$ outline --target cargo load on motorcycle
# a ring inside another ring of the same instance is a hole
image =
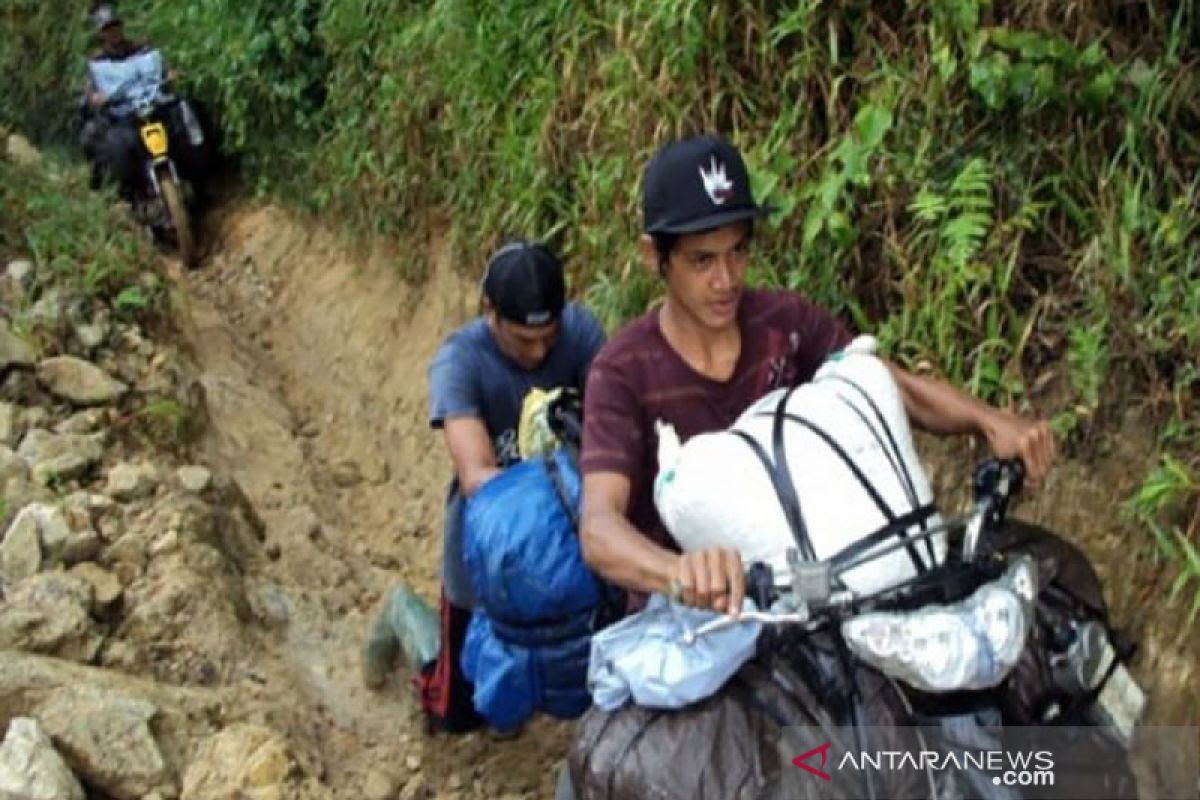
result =
[[[647,608],[594,636],[588,675],[595,705],[583,718],[569,761],[574,789],[580,798],[951,797],[1015,798],[1024,796],[975,764],[917,764],[915,768],[838,771],[825,762],[830,753],[919,752],[939,747],[998,749],[1017,731],[1074,731],[1095,763],[1072,774],[1088,796],[1130,796],[1136,789],[1126,752],[1146,699],[1125,668],[1133,649],[1111,625],[1097,576],[1081,551],[1049,531],[1007,517],[1008,500],[1020,490],[1023,473],[1019,462],[985,461],[971,476],[975,505],[965,517],[940,513],[916,452],[899,392],[871,337],[861,337],[825,362],[811,383],[770,393],[745,411],[730,429],[680,441],[668,426],[660,426],[655,505],[682,550],[736,548],[748,569],[748,603],[737,620],[654,598]]]

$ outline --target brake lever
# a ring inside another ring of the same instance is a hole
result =
[[[975,511],[968,523],[964,537],[962,558],[964,562],[973,561],[985,528],[1000,526],[1006,518],[1009,500],[1022,490],[1025,476],[1024,464],[1018,459],[993,459],[984,461],[975,468],[972,477],[972,492],[975,502]]]

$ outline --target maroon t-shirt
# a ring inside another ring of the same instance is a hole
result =
[[[826,310],[789,291],[747,290],[743,295],[737,315],[742,347],[733,374],[725,383],[712,380],[694,371],[663,337],[656,309],[632,322],[605,345],[594,360],[586,386],[581,467],[583,473],[616,472],[630,479],[631,486],[629,517],[634,526],[660,544],[677,549],[660,520],[652,498],[653,482],[658,470],[656,420],[672,424],[683,442],[694,435],[728,428],[749,405],[773,389],[809,381],[826,357],[852,340],[848,329]]]

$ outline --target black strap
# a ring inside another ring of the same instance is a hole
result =
[[[898,476],[905,485],[910,503],[916,505],[917,497],[914,480],[904,464],[903,455],[899,447],[883,413],[868,393],[857,383],[841,375],[824,376],[821,380],[832,380],[845,384],[855,391],[866,403],[873,413],[885,435],[891,448],[891,452],[895,454],[895,460],[889,459]],[[859,413],[857,406],[847,402],[849,406]],[[875,429],[867,423],[869,427],[879,440]]]
[[[572,503],[557,461],[556,455],[552,453],[543,458],[543,463],[551,483],[563,509],[575,530],[579,528],[579,509]]]
[[[776,409],[776,426],[781,424],[780,416],[803,426],[819,437],[845,464],[889,523],[893,522],[899,518],[884,501],[870,482],[841,446],[825,431],[810,421],[800,416]],[[928,569],[914,547],[909,543],[906,550],[916,570],[923,573]],[[907,539],[907,529],[896,532],[903,538]],[[754,416],[767,416],[769,412],[760,412]]]
[[[845,565],[885,540],[893,536],[906,532],[912,526],[925,523],[928,519],[936,513],[936,507],[932,504],[927,504],[904,514],[865,537],[852,543],[827,559],[835,569]]]
[[[875,428],[856,405],[841,395],[839,397],[860,419],[868,428],[883,450],[903,487],[910,504],[916,506],[919,500],[913,478],[905,463],[903,454],[884,415],[869,393],[854,381],[840,375],[823,376],[820,380],[833,380],[847,385],[861,397],[870,409],[883,432],[890,449],[884,444]],[[936,564],[937,560],[931,539],[927,538],[925,544],[931,565]],[[927,528],[923,521],[921,527],[922,532]]]
[[[806,558],[816,561],[815,549],[808,532],[789,466],[783,428],[784,416],[787,404],[797,387],[793,386],[787,390],[775,408],[772,432],[772,445],[775,467],[779,479],[776,489],[785,508],[791,507],[794,520],[794,532],[797,536],[798,542],[802,538],[807,548]]]
[[[759,459],[767,473],[801,554],[807,560],[816,561],[815,551],[797,506],[790,506],[785,498],[790,494],[794,497],[794,491],[790,491],[791,487],[784,488],[782,478],[769,456],[759,442],[743,431],[732,428],[730,432],[745,442]]]

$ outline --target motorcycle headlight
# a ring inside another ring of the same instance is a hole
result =
[[[980,587],[966,600],[947,606],[930,606],[910,612],[875,612],[860,615],[843,622],[842,633],[851,650],[866,663],[921,690],[935,692],[990,688],[998,684],[1014,666],[1024,646],[1031,619],[1032,599],[1036,592],[1036,579],[1032,560],[1022,557],[1014,562],[1002,577]]]

